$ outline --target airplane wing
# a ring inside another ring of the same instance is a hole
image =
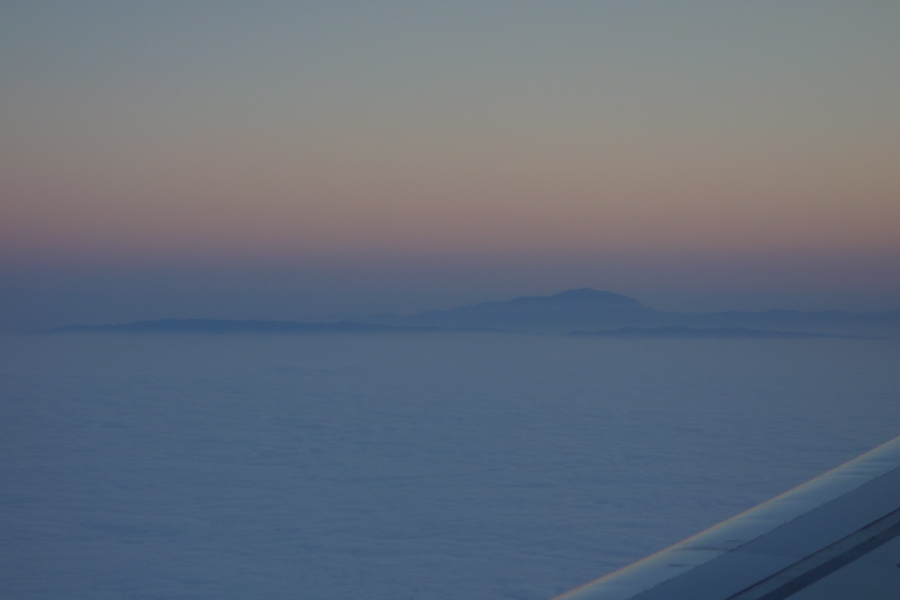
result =
[[[883,445],[792,490],[649,557],[555,598],[554,600],[843,600],[855,598],[870,600],[900,600],[900,436]]]

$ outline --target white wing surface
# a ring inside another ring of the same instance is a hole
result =
[[[900,441],[899,437],[796,488],[660,552],[556,598],[562,600],[843,600],[855,598],[870,600],[900,600]]]

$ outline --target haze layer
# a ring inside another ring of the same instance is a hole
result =
[[[395,2],[306,5],[230,2],[140,3],[91,1],[68,5],[11,1],[0,10],[1,253],[8,286],[24,300],[64,289],[63,271],[82,284],[90,271],[110,289],[129,285],[123,274],[167,273],[155,290],[177,290],[191,280],[198,294],[215,295],[204,277],[230,293],[260,285],[259,273],[271,273],[267,281],[304,280],[288,289],[295,301],[329,285],[342,292],[306,305],[304,310],[414,309],[477,300],[495,292],[502,297],[591,285],[670,302],[711,292],[743,297],[750,292],[801,304],[824,294],[835,305],[853,295],[860,309],[891,308],[900,297],[900,65],[900,4],[890,2],[682,3]]]

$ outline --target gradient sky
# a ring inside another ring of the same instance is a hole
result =
[[[374,2],[6,0],[0,11],[0,330],[163,317],[290,318],[387,310],[403,312],[587,286],[634,295],[655,308],[681,310],[788,308],[900,309],[900,3],[895,0],[757,2],[570,1]]]

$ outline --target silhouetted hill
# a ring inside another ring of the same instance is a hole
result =
[[[78,325],[53,329],[52,333],[130,333],[229,334],[243,333],[254,334],[304,334],[327,333],[404,333],[446,331],[442,329],[428,327],[396,326],[345,321],[324,323],[308,322],[244,320],[187,319],[167,319],[104,325]],[[462,328],[458,331],[475,331],[471,328]],[[480,329],[477,331],[490,331],[487,329]]]
[[[371,317],[364,321],[373,323],[438,327],[490,327],[515,331],[563,334],[574,330],[589,331],[604,331],[633,328],[687,327],[702,330],[719,329],[718,336],[724,336],[727,329],[841,335],[900,336],[900,311],[869,313],[854,313],[839,311],[804,312],[787,310],[747,311],[733,311],[710,313],[675,313],[653,310],[631,297],[606,291],[582,288],[566,291],[555,295],[522,297],[506,301],[488,302],[445,310],[428,311],[408,317],[387,316]],[[731,335],[736,336],[740,333],[732,330]]]
[[[900,337],[900,311],[869,313],[854,313],[838,311],[807,312],[784,310],[772,310],[756,312],[672,313],[654,310],[629,296],[586,288],[563,291],[551,296],[530,296],[458,307],[450,310],[433,310],[406,317],[384,313],[350,321],[314,322],[194,319],[174,319],[91,326],[78,325],[53,330],[57,332],[134,333],[199,333],[214,334],[237,333],[294,334],[329,333],[472,331],[508,331],[561,334],[577,331],[582,335],[650,336],[661,337],[797,337],[810,334],[892,337]]]
[[[744,311],[731,311],[711,313],[701,313],[673,314],[678,320],[679,324],[701,327],[743,327],[755,329],[790,330],[838,334],[888,336],[900,335],[900,311],[857,313],[842,311],[818,311],[808,312],[792,310],[767,310],[758,312]]]
[[[668,326],[664,327],[638,327],[599,331],[584,331],[580,330],[569,332],[569,336],[589,337],[640,338],[674,338],[683,339],[687,338],[706,339],[758,339],[791,338],[797,339],[810,338],[835,337],[857,339],[862,339],[862,336],[852,336],[833,334],[750,329],[741,327],[727,328],[701,328],[685,326]]]
[[[596,329],[653,324],[664,314],[649,308],[633,298],[610,292],[583,288],[563,292],[552,296],[528,296],[506,301],[487,302],[450,309],[429,311],[403,318],[386,319],[377,317],[369,318],[368,322],[437,327],[486,327],[528,332],[562,333],[575,329]]]
[[[539,306],[615,306],[642,307],[641,303],[635,299],[631,297],[607,291],[600,291],[589,288],[580,288],[561,292],[552,296],[531,296],[521,297],[505,302],[491,302],[483,303],[473,306],[480,307],[503,305]]]

